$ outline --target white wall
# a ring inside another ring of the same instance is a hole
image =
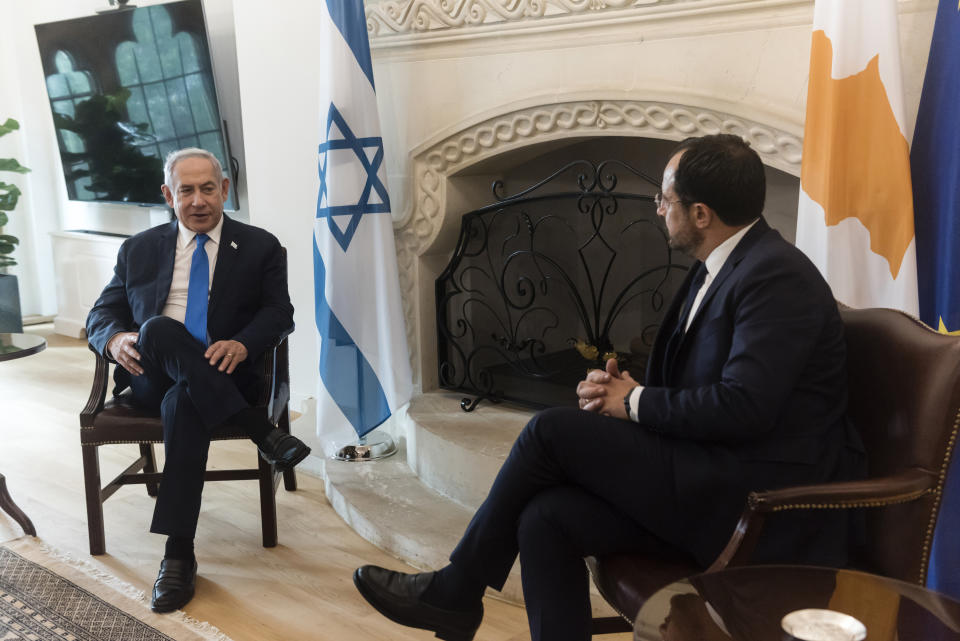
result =
[[[310,411],[300,405],[304,399],[315,395],[318,378],[318,359],[314,312],[312,237],[318,187],[317,148],[319,141],[319,77],[312,62],[323,55],[323,45],[315,36],[320,14],[319,2],[299,3],[296,11],[281,11],[269,3],[253,2],[235,2],[234,9],[239,85],[249,177],[248,196],[251,222],[273,232],[288,250],[289,286],[294,307],[297,329],[291,337],[291,391],[295,411]],[[302,424],[312,424],[312,417],[307,416]]]
[[[22,163],[34,170],[19,183],[25,195],[12,218],[11,233],[20,237],[21,246],[16,255],[20,265],[13,271],[20,277],[21,305],[24,314],[55,315],[57,307],[50,232],[67,229],[88,229],[132,235],[168,218],[165,209],[109,204],[73,202],[68,200],[62,175],[56,138],[34,28],[36,24],[94,15],[96,10],[108,8],[107,0],[4,0],[4,38],[0,38],[0,119],[12,116],[21,122],[21,131],[3,138],[0,144],[16,144],[21,147],[14,151]],[[245,169],[233,33],[232,0],[204,0],[214,72],[223,116],[229,122],[233,155],[240,160],[242,174]],[[240,187],[241,219],[246,219],[244,183],[241,176]],[[140,0],[139,6],[161,3],[154,0]]]
[[[13,256],[19,264],[10,271],[18,276],[22,311],[26,315],[56,313],[56,302],[53,272],[52,244],[47,232],[59,229],[57,186],[59,164],[42,137],[44,111],[52,129],[52,121],[46,101],[42,73],[38,71],[35,79],[29,76],[34,70],[32,62],[40,63],[31,23],[27,22],[28,2],[13,2],[4,5],[5,37],[0,38],[0,119],[11,117],[19,121],[21,129],[0,140],[0,155],[16,157],[22,164],[33,169],[32,173],[13,178],[13,174],[2,173],[0,180],[17,183],[23,193],[16,209],[11,215],[7,231],[20,239],[19,247]],[[31,80],[40,84],[42,102],[37,102],[37,91]]]

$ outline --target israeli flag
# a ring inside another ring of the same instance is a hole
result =
[[[321,139],[318,150],[319,186],[314,233],[315,303],[320,350],[317,430],[328,456],[382,424],[411,398],[412,380],[400,297],[392,219],[385,179],[384,158],[365,17],[362,0],[325,0],[319,37],[327,44],[327,54],[320,64]]]

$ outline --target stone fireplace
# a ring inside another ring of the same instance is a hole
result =
[[[414,210],[397,225],[398,256],[412,362],[420,392],[438,389],[434,282],[446,266],[459,237],[462,214],[495,202],[490,186],[494,180],[506,180],[517,186],[542,180],[565,163],[581,156],[597,162],[613,157],[641,167],[657,180],[670,149],[680,140],[689,136],[722,132],[739,134],[751,141],[768,167],[771,195],[767,215],[784,236],[792,239],[795,219],[801,140],[789,132],[731,115],[679,105],[595,101],[544,106],[506,114],[457,133],[414,156]],[[647,184],[646,193],[651,196],[657,189]]]

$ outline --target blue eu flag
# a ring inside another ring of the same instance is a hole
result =
[[[939,331],[960,336],[960,7],[957,0],[941,0],[936,19],[911,154],[918,267],[918,287],[921,319]],[[928,576],[928,587],[960,598],[960,458],[955,451],[942,496],[943,503],[933,539]]]

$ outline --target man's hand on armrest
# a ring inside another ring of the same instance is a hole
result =
[[[132,375],[137,376],[143,374],[143,370],[139,363],[140,355],[135,346],[138,339],[138,332],[119,332],[111,337],[107,343],[106,350],[108,355],[117,363]]]
[[[578,384],[577,389],[580,409],[596,412],[602,415],[625,419],[629,419],[624,404],[624,398],[631,390],[639,385],[630,375],[628,371],[620,372],[617,363],[616,359],[608,359],[605,370],[593,370],[589,372],[586,379]]]
[[[238,364],[244,361],[248,356],[248,350],[241,342],[233,340],[220,340],[210,345],[205,353],[205,358],[209,359],[210,366],[215,366],[219,363],[218,371],[222,372],[226,371],[227,374],[232,374]]]

